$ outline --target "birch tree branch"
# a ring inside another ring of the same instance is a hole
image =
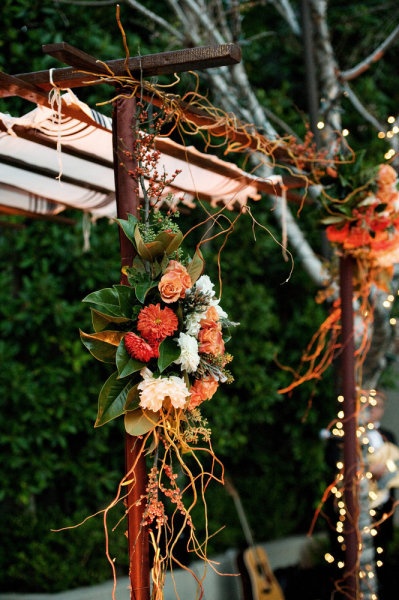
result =
[[[364,119],[370,123],[376,130],[381,131],[386,131],[386,126],[378,121],[365,107],[357,96],[354,92],[350,87],[348,83],[343,83],[343,91],[346,96],[350,101],[354,107]]]
[[[350,69],[340,72],[340,78],[345,81],[349,81],[356,78],[370,68],[372,64],[380,60],[389,46],[398,38],[399,34],[399,24],[391,33],[369,56],[354,67]]]
[[[144,7],[140,1],[134,0],[124,0],[126,4],[143,15],[147,17],[156,24],[163,28],[166,32],[167,31],[178,40],[183,43],[185,39],[184,32],[175,28],[167,21],[152,11]]]
[[[298,19],[289,1],[290,0],[274,0],[272,3],[280,14],[286,21],[289,25],[294,34],[301,35],[301,27]]]

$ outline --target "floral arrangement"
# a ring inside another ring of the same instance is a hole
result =
[[[284,388],[280,389],[280,393],[287,393],[307,381],[321,379],[322,375],[331,364],[340,348],[341,318],[341,305],[340,298],[336,296],[337,285],[334,261],[336,257],[352,257],[354,261],[353,283],[354,301],[357,306],[358,319],[356,359],[359,372],[370,342],[368,335],[374,312],[370,294],[373,285],[385,291],[390,291],[394,263],[399,263],[399,203],[398,178],[395,169],[386,163],[370,169],[363,167],[364,155],[360,154],[356,161],[338,161],[337,167],[327,167],[320,181],[323,185],[320,199],[326,214],[320,221],[326,228],[326,237],[331,243],[334,251],[332,263],[330,284],[318,293],[317,302],[332,300],[331,311],[312,338],[302,355],[300,371],[294,373],[294,380]]]
[[[91,293],[83,301],[91,305],[94,333],[81,333],[82,342],[97,360],[113,365],[114,369],[99,393],[96,427],[101,426],[115,418],[123,417],[126,432],[143,439],[142,451],[149,462],[147,495],[139,499],[143,509],[142,525],[151,528],[151,539],[159,565],[152,572],[162,572],[162,564],[173,561],[173,550],[177,539],[184,529],[189,529],[187,549],[204,557],[204,546],[197,541],[191,515],[197,496],[203,496],[209,478],[222,479],[223,468],[214,456],[210,440],[210,430],[200,411],[201,404],[212,399],[221,382],[232,382],[232,376],[226,367],[233,357],[225,351],[225,344],[229,337],[229,328],[238,324],[231,322],[220,304],[209,276],[204,273],[204,261],[198,248],[192,257],[184,254],[182,249],[183,235],[173,218],[153,211],[148,219],[142,221],[129,214],[127,220],[117,220],[134,247],[135,255],[132,265],[122,269],[129,285],[117,285]],[[213,468],[202,468],[200,458],[196,456],[197,450],[209,454]],[[180,515],[181,524],[177,529],[172,523],[171,511]],[[163,556],[160,550],[160,538],[170,536]],[[193,456],[197,474],[193,473],[190,461]],[[182,488],[177,484],[180,476],[185,482]],[[221,470],[218,476],[213,470],[218,464]]]
[[[378,268],[391,267],[394,262],[399,262],[399,194],[397,188],[397,173],[389,164],[382,164],[371,171],[360,171],[359,176],[355,177],[358,171],[354,168],[354,176],[350,178],[335,171],[333,173],[340,186],[340,190],[337,195],[337,186],[333,185],[335,193],[335,199],[325,193],[327,201],[325,205],[329,215],[321,221],[327,226],[326,233],[328,240],[334,244],[339,251],[367,261],[371,267]]]

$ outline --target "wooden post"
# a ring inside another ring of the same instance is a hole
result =
[[[349,599],[354,600],[358,599],[358,565],[359,550],[358,527],[359,511],[358,504],[358,452],[356,431],[357,427],[357,410],[355,372],[354,315],[353,306],[353,281],[354,259],[350,257],[342,257],[340,263],[340,290],[341,300],[342,346],[341,363],[344,418],[343,422],[344,432],[344,497],[346,509],[346,515],[344,525],[345,553],[345,564],[343,588],[344,595]]]
[[[146,492],[147,473],[144,455],[141,451],[143,441],[126,433],[125,442],[125,454],[126,472],[133,470],[131,477],[133,483],[129,485],[127,501],[128,540],[129,562],[129,573],[131,589],[130,594],[131,600],[150,600],[150,575],[148,531],[142,527],[142,506],[135,504]],[[113,141],[114,163],[117,212],[119,218],[126,219],[128,213],[137,215],[139,206],[139,199],[137,195],[137,188],[128,172],[135,169],[135,161],[133,156],[123,151],[133,152],[134,126],[136,102],[134,98],[126,98],[120,97],[115,100],[113,108]],[[134,255],[134,249],[131,243],[120,228],[121,266],[131,265]],[[121,283],[127,284],[126,278],[122,276]]]

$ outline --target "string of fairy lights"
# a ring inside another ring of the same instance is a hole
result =
[[[344,555],[345,549],[345,522],[348,517],[343,486],[344,476],[343,472],[344,464],[342,460],[338,460],[336,464],[337,473],[336,482],[331,491],[334,497],[337,510],[337,520],[335,524],[336,539]],[[384,549],[379,545],[375,550],[375,556],[374,561],[360,561],[358,575],[360,583],[372,590],[369,596],[371,600],[379,600],[375,588],[375,578],[374,565],[378,568],[383,566],[382,554]],[[376,514],[375,508],[370,507],[369,512],[369,519],[366,519],[366,523],[358,533],[360,555],[367,539],[375,537],[378,533],[376,528],[371,525]],[[367,434],[374,428],[374,424],[365,422],[359,422],[356,432],[360,448],[366,448],[369,453],[374,452]],[[337,398],[339,408],[336,420],[331,430],[331,435],[338,439],[344,437],[344,422],[345,414],[342,408],[344,397],[340,394]],[[368,395],[361,394],[359,398],[359,405],[358,414],[361,415],[364,407],[377,405],[376,391],[371,389]],[[368,483],[372,478],[372,474],[367,467],[367,460],[359,461],[359,470],[357,475],[359,487],[365,479],[368,489]],[[330,564],[335,562],[338,569],[343,571],[345,566],[344,560],[338,559],[330,552],[325,552],[324,559]]]
[[[399,132],[398,120],[395,116],[391,115],[386,119],[388,125],[388,129],[378,131],[377,135],[378,139],[385,140],[390,143]],[[384,154],[384,159],[388,161],[394,158],[397,153],[397,149],[389,148]],[[316,125],[318,130],[323,130],[326,125],[323,120],[319,120]],[[350,133],[349,129],[343,128],[341,132],[342,137],[347,137]]]
[[[360,587],[368,590],[368,594],[363,594],[362,598],[367,596],[370,600],[378,600],[377,585],[375,568],[380,569],[384,563],[384,549],[381,545],[374,546],[373,539],[378,533],[377,527],[374,523],[377,513],[375,507],[377,496],[371,484],[373,475],[369,467],[369,457],[376,451],[370,441],[369,434],[375,427],[374,423],[367,421],[367,409],[377,405],[378,392],[372,389],[366,394],[359,394],[356,412],[357,416],[357,427],[356,434],[359,445],[359,467],[356,475],[360,497],[363,483],[363,490],[366,490],[368,511],[367,519],[359,520],[359,527],[358,536],[360,557],[364,551],[364,555],[367,542],[373,547],[373,552],[368,554],[366,560],[359,560],[358,573]],[[340,458],[336,464],[336,476],[335,483],[329,492],[333,495],[336,508],[336,520],[334,524],[336,539],[344,558],[345,552],[345,522],[348,517],[344,489],[344,461]],[[338,409],[336,418],[328,434],[337,440],[344,439],[344,421],[346,417],[343,407],[344,397],[340,394],[337,398]],[[389,323],[394,330],[399,320],[394,314],[395,303],[399,297],[399,289],[394,293],[389,293],[382,303],[389,316]],[[334,556],[331,551],[327,551],[324,556],[325,561],[330,564],[334,563],[339,571],[344,571],[345,565],[343,558]],[[392,472],[396,471],[397,467],[388,461],[386,467]],[[383,519],[390,517],[392,515],[384,515]]]

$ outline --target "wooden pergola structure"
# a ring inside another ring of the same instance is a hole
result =
[[[0,72],[0,98],[18,96],[40,105],[49,106],[48,92],[54,87],[71,89],[97,84],[107,84],[116,85],[115,77],[128,75],[144,79],[151,76],[237,64],[241,59],[240,48],[234,44],[193,48],[157,54],[106,61],[100,61],[66,43],[44,45],[42,51],[69,66],[42,71],[20,74],[15,76]],[[347,521],[346,539],[345,594],[354,600],[358,597],[356,567],[358,563],[358,544],[355,521],[357,497],[353,482],[358,466],[356,434],[356,401],[353,328],[352,287],[353,262],[349,257],[341,260],[340,271],[342,317],[342,373],[345,417],[344,422],[346,502],[350,517]],[[146,492],[146,474],[144,458],[137,459],[140,449],[136,439],[126,433],[126,467],[128,471],[135,465],[134,478],[136,482],[128,495],[128,531],[131,591],[131,600],[150,600],[150,573],[148,537],[142,525],[142,509],[134,505],[139,497]],[[132,147],[133,137],[132,123],[135,117],[135,100],[127,85],[113,103],[113,138],[115,185],[118,217],[124,219],[130,214],[137,214],[138,204],[129,170],[134,169],[134,160],[121,153],[121,147]],[[121,230],[120,234],[121,266],[131,265],[134,249]],[[188,108],[191,118],[200,125],[213,121],[208,114]],[[275,160],[291,162],[283,145],[273,145]],[[63,104],[61,110],[64,115],[84,120],[85,116],[74,108]],[[233,138],[248,145],[248,137],[236,131]],[[300,187],[303,179],[291,181],[292,187]],[[276,194],[276,186],[272,185],[268,193]],[[257,147],[254,139],[252,148]]]

